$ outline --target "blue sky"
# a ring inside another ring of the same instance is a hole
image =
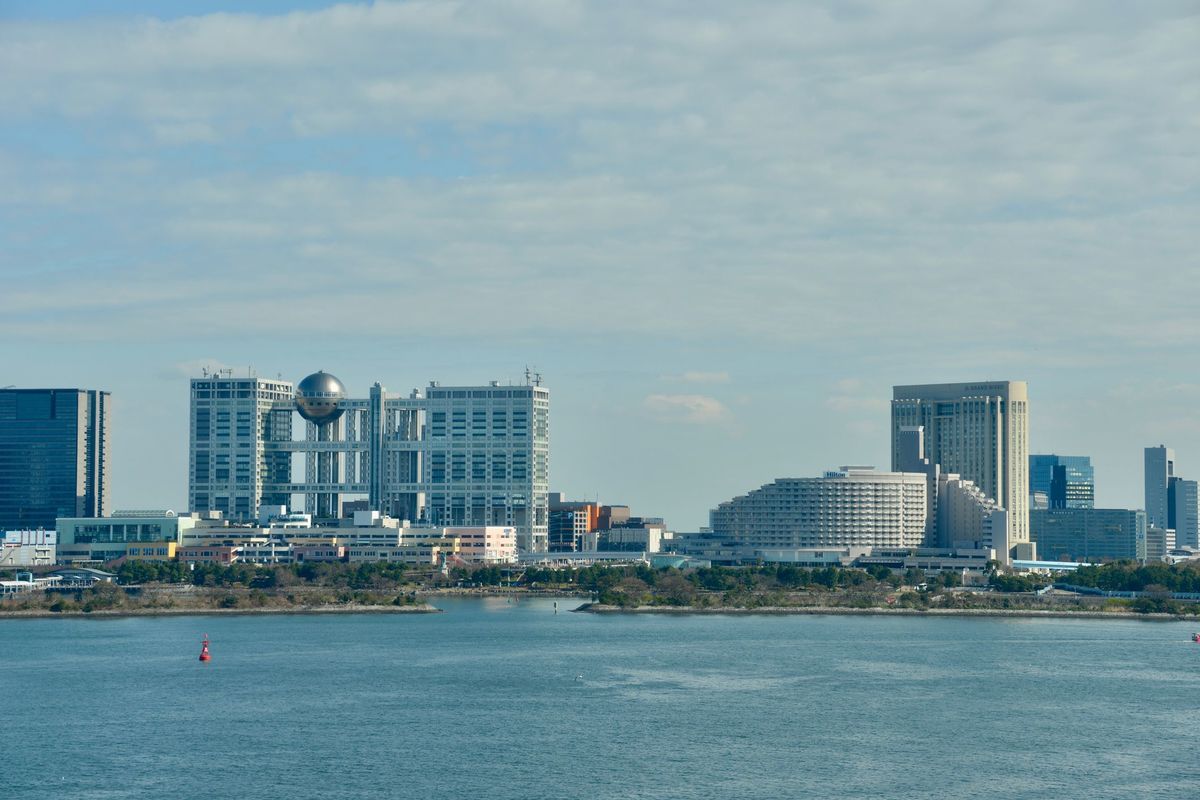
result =
[[[521,2],[303,3],[0,3],[0,354],[12,384],[97,386],[115,393],[113,504],[120,507],[184,506],[187,378],[205,364],[246,367],[295,379],[323,367],[360,394],[376,379],[397,393],[425,384],[517,379],[527,363],[542,371],[552,392],[554,489],[620,503],[694,530],[717,502],[780,476],[811,475],[842,463],[888,463],[887,404],[892,383],[1028,379],[1033,451],[1093,455],[1102,505],[1141,506],[1141,447],[1162,442],[1176,448],[1182,473],[1200,477],[1199,270],[1200,13],[1194,3],[591,3],[525,0]]]

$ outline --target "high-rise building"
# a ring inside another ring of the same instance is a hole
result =
[[[110,393],[101,391],[74,389],[0,389],[0,531],[11,529],[54,529],[57,517],[102,516],[108,507]]]
[[[1160,444],[1159,446],[1145,448],[1144,453],[1145,510],[1148,526],[1165,529],[1172,528],[1169,522],[1171,512],[1168,493],[1170,480],[1175,474],[1175,451]]]
[[[1175,547],[1185,547],[1200,548],[1200,483],[1192,480],[1185,480],[1177,476],[1169,478],[1168,489],[1168,528],[1175,531]]]
[[[265,492],[266,484],[290,481],[290,462],[287,452],[268,451],[264,442],[292,439],[292,407],[278,408],[277,404],[293,402],[293,385],[286,381],[249,376],[236,378],[227,370],[191,380],[189,484],[189,508],[193,511],[220,511],[228,518],[248,522],[256,516],[259,504],[286,504],[289,500],[282,492]]]
[[[1094,469],[1088,456],[1063,456],[1052,454],[1033,454],[1029,458],[1030,495],[1045,494],[1048,508],[1094,508]]]
[[[343,501],[355,496],[365,498],[370,509],[404,519],[451,527],[513,526],[521,550],[545,551],[548,525],[549,391],[532,379],[522,386],[501,386],[497,381],[485,386],[443,387],[436,383],[406,396],[391,396],[376,382],[366,398],[350,398],[336,377],[320,371],[303,379],[293,393],[291,383],[219,375],[192,379],[192,439],[189,496],[193,511],[221,510],[238,520],[252,520],[261,504],[292,506],[292,496],[303,495],[305,511],[326,520],[343,514]],[[303,440],[293,440],[292,414],[298,412],[305,421]],[[293,458],[303,459],[303,481],[293,477]]]
[[[920,547],[925,540],[927,507],[927,476],[919,473],[880,472],[868,467],[844,467],[817,478],[780,479],[721,504],[710,512],[710,525],[713,536],[748,546],[769,548],[874,547]]]
[[[1000,381],[996,382],[894,386],[892,406],[892,469],[898,470],[905,439],[912,428],[923,427],[924,457],[947,473],[954,473],[973,483],[1007,512],[1009,548],[1021,548],[1027,556],[1029,540],[1028,406],[1027,385],[1022,381]]]

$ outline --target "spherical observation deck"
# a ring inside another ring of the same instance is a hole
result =
[[[295,394],[295,402],[298,413],[306,420],[321,425],[335,421],[344,413],[344,409],[339,406],[346,396],[344,385],[334,376],[323,371],[319,371],[304,378],[297,386]]]

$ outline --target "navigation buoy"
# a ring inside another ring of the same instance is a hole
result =
[[[202,643],[202,649],[198,660],[202,662],[207,662],[211,660],[211,656],[209,650],[209,639],[205,633]]]

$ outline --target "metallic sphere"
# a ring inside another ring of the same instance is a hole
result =
[[[346,395],[344,385],[334,376],[321,370],[304,378],[296,387],[295,400],[298,413],[305,419],[319,425],[335,421],[345,412],[339,405]]]

